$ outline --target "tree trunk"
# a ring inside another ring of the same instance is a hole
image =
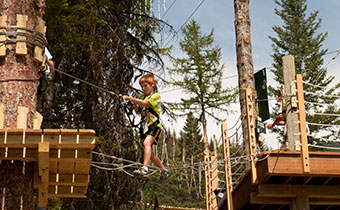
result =
[[[240,104],[242,116],[242,125],[243,131],[244,147],[246,154],[250,154],[249,147],[249,141],[247,120],[246,111],[247,107],[245,101],[245,88],[249,88],[255,90],[254,72],[253,68],[252,51],[251,43],[250,38],[250,25],[249,8],[249,4],[250,0],[234,0],[235,18],[235,23],[236,42],[237,64],[238,72],[239,90],[239,94]]]
[[[0,104],[5,105],[5,115],[4,128],[16,128],[16,123],[18,106],[23,106],[29,108],[27,124],[28,128],[32,128],[33,124],[34,116],[37,106],[37,92],[38,80],[32,78],[37,78],[39,69],[37,64],[33,60],[33,51],[34,47],[27,43],[27,55],[20,56],[15,53],[16,43],[6,43],[6,57],[0,58],[0,78],[16,78],[14,79],[2,80],[0,83]],[[33,176],[33,162],[12,161],[1,161],[0,170],[0,175],[1,179],[0,184],[0,203],[7,210],[30,209],[34,209]],[[7,25],[17,26],[16,15],[19,14],[28,16],[26,27],[33,30],[36,26],[37,17],[42,18],[45,7],[45,0],[0,0],[0,16],[7,15]]]

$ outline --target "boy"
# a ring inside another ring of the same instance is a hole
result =
[[[169,175],[169,171],[165,167],[160,160],[155,154],[152,149],[152,145],[158,143],[159,136],[162,127],[159,119],[159,115],[161,111],[160,97],[159,93],[155,93],[153,92],[156,85],[156,81],[153,75],[149,74],[141,77],[139,83],[144,93],[142,95],[140,99],[135,98],[128,96],[123,96],[124,100],[130,101],[134,104],[135,110],[137,114],[141,114],[143,129],[141,133],[141,140],[143,141],[144,151],[144,160],[143,167],[134,171],[134,174],[144,176],[146,176],[148,172],[148,167],[150,160],[158,167],[161,169],[161,179],[166,179]]]

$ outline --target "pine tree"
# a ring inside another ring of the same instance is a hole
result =
[[[283,84],[282,56],[289,54],[295,57],[296,74],[302,74],[303,81],[320,86],[328,86],[333,80],[334,76],[327,76],[327,69],[322,67],[324,63],[323,56],[327,53],[327,49],[322,49],[322,44],[327,36],[326,32],[322,33],[318,33],[321,23],[321,18],[318,18],[318,11],[311,12],[309,16],[306,15],[307,6],[305,0],[275,0],[275,2],[281,9],[275,8],[275,13],[283,19],[283,26],[274,26],[273,29],[277,36],[276,37],[268,36],[272,41],[273,52],[272,56],[273,60],[273,68],[274,78],[279,84]],[[327,90],[311,86],[304,85],[304,90],[310,92],[319,94],[319,96],[313,95],[305,95],[305,101],[316,103],[324,103],[333,105],[337,98],[331,98],[319,97],[322,95],[328,95],[334,93],[334,90]],[[332,117],[313,115],[315,116],[307,115],[307,122],[327,124],[339,124],[339,117]],[[329,113],[340,113],[339,107],[329,106],[325,108],[315,105],[306,104],[309,111]],[[326,130],[322,127],[312,126],[312,124],[309,128],[311,134],[316,134]],[[270,87],[271,93],[276,96],[280,96],[280,88],[276,88]],[[279,110],[278,104],[275,109],[276,115]],[[330,133],[334,133],[333,129],[329,128]],[[310,142],[317,139],[309,138]],[[280,132],[282,136],[282,131],[275,130]],[[338,83],[335,87],[339,87]]]
[[[199,126],[199,119],[195,118],[192,112],[190,112],[187,116],[185,124],[182,131],[180,133],[181,138],[182,142],[181,141],[181,146],[182,148],[184,144],[185,145],[186,157],[190,158],[203,152],[204,149],[202,141],[202,137],[201,132]]]
[[[213,113],[214,110],[228,112],[226,105],[231,102],[234,97],[234,94],[231,89],[223,89],[221,79],[223,71],[224,65],[220,65],[221,53],[221,48],[217,46],[213,47],[214,37],[214,33],[213,29],[207,36],[201,33],[199,24],[194,19],[181,30],[185,37],[179,42],[180,48],[186,57],[179,58],[171,57],[174,68],[169,69],[170,74],[179,76],[172,79],[172,84],[183,89],[183,92],[188,94],[190,98],[182,98],[180,103],[172,104],[172,108],[181,110],[185,113],[191,111],[198,114],[200,122],[202,123],[203,129],[203,135],[206,136],[206,118],[209,116],[219,121],[222,120]]]

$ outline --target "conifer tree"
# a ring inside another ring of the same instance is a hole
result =
[[[201,132],[199,126],[199,119],[195,118],[192,112],[190,112],[187,116],[185,124],[182,131],[180,133],[181,138],[182,142],[181,146],[185,145],[186,150],[185,148],[186,153],[185,156],[188,157],[194,156],[198,154],[203,152],[204,148],[202,142],[202,137]]]
[[[283,26],[274,26],[273,29],[277,36],[269,36],[272,42],[273,52],[272,56],[273,60],[273,68],[274,78],[279,84],[283,84],[282,56],[289,54],[295,57],[296,74],[302,74],[303,81],[320,86],[329,86],[335,77],[327,75],[327,69],[323,67],[324,63],[323,56],[327,53],[327,49],[322,49],[322,44],[327,36],[327,32],[318,33],[321,23],[321,18],[318,17],[318,11],[311,12],[309,16],[306,15],[307,7],[306,0],[275,0],[275,3],[281,8],[275,8],[275,12],[283,21]],[[310,92],[319,94],[319,96],[314,95],[305,95],[305,101],[317,103],[335,104],[336,98],[328,98],[320,96],[334,93],[334,90],[330,90],[304,85],[304,90]],[[313,115],[315,116],[307,115],[307,122],[313,122],[325,124],[339,124],[339,117],[332,117]],[[328,106],[324,108],[317,105],[306,104],[309,111],[329,113],[339,113],[339,108],[334,106]],[[326,131],[321,127],[313,126],[309,126],[310,134],[318,134],[321,130]],[[276,96],[280,96],[280,87],[275,88],[270,87],[271,93]],[[276,105],[275,111],[277,115],[279,107]],[[329,128],[330,133],[334,133],[333,129]],[[315,139],[310,138],[309,141],[314,141]],[[336,87],[340,86],[337,83]]]
[[[185,55],[185,57],[180,58],[170,57],[174,67],[169,69],[170,74],[180,76],[172,78],[172,84],[183,89],[184,93],[188,94],[189,98],[182,98],[180,103],[172,104],[172,108],[180,110],[184,113],[191,111],[198,114],[198,117],[203,127],[203,135],[206,136],[206,117],[209,116],[219,121],[223,120],[214,114],[213,110],[228,112],[226,105],[232,101],[234,94],[231,89],[226,89],[222,88],[222,83],[221,79],[224,66],[220,64],[221,56],[221,48],[217,46],[213,46],[214,38],[214,32],[213,30],[207,35],[202,34],[199,24],[194,20],[192,20],[181,30],[185,37],[179,42],[180,48]]]

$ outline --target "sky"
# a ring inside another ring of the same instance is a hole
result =
[[[159,10],[161,18],[173,27],[175,31],[179,31],[178,35],[174,38],[166,34],[162,34],[162,38],[159,42],[168,46],[173,45],[172,55],[179,58],[183,55],[178,46],[178,41],[184,37],[180,32],[180,28],[188,19],[191,15],[200,25],[203,34],[208,34],[214,28],[215,39],[214,43],[222,48],[222,62],[225,66],[223,73],[223,77],[231,77],[233,78],[223,80],[224,85],[235,88],[238,84],[237,77],[232,77],[237,75],[234,18],[234,0],[154,0],[153,9],[155,17],[158,17]],[[272,26],[281,26],[283,23],[279,16],[274,13],[274,8],[280,8],[273,0],[250,0],[250,4],[249,8],[251,23],[251,39],[254,71],[267,67],[272,67],[272,60],[270,56],[272,53],[272,43],[267,36],[275,36]],[[328,50],[328,52],[333,52],[340,49],[340,44],[339,40],[340,32],[340,13],[338,12],[340,8],[340,0],[307,0],[307,16],[315,10],[319,11],[318,17],[322,19],[321,26],[317,33],[327,32],[328,36],[323,43],[323,48]],[[340,72],[338,67],[340,63],[340,58],[332,60],[336,53],[334,53],[324,56],[324,63],[327,64],[328,74],[336,77],[334,82],[339,82]],[[170,87],[160,87],[159,92],[161,93],[162,101],[172,102],[179,101],[181,97],[185,97],[180,90]],[[232,115],[227,115],[224,113],[220,113],[221,116],[227,119],[226,123],[230,126],[234,125],[240,115],[239,104],[232,104],[231,107],[236,113]],[[215,134],[218,139],[221,135],[221,125],[212,120],[208,120],[208,136],[211,137]],[[273,149],[280,148],[276,135],[267,130],[267,134],[264,135],[265,143]],[[178,131],[183,128],[185,119],[179,119],[175,122],[165,122],[169,127]],[[273,74],[267,70],[268,84],[274,86],[278,85],[273,81]],[[273,107],[276,101],[269,101],[269,106]],[[171,65],[166,58],[163,58],[167,66]],[[267,123],[272,122],[271,118]]]

